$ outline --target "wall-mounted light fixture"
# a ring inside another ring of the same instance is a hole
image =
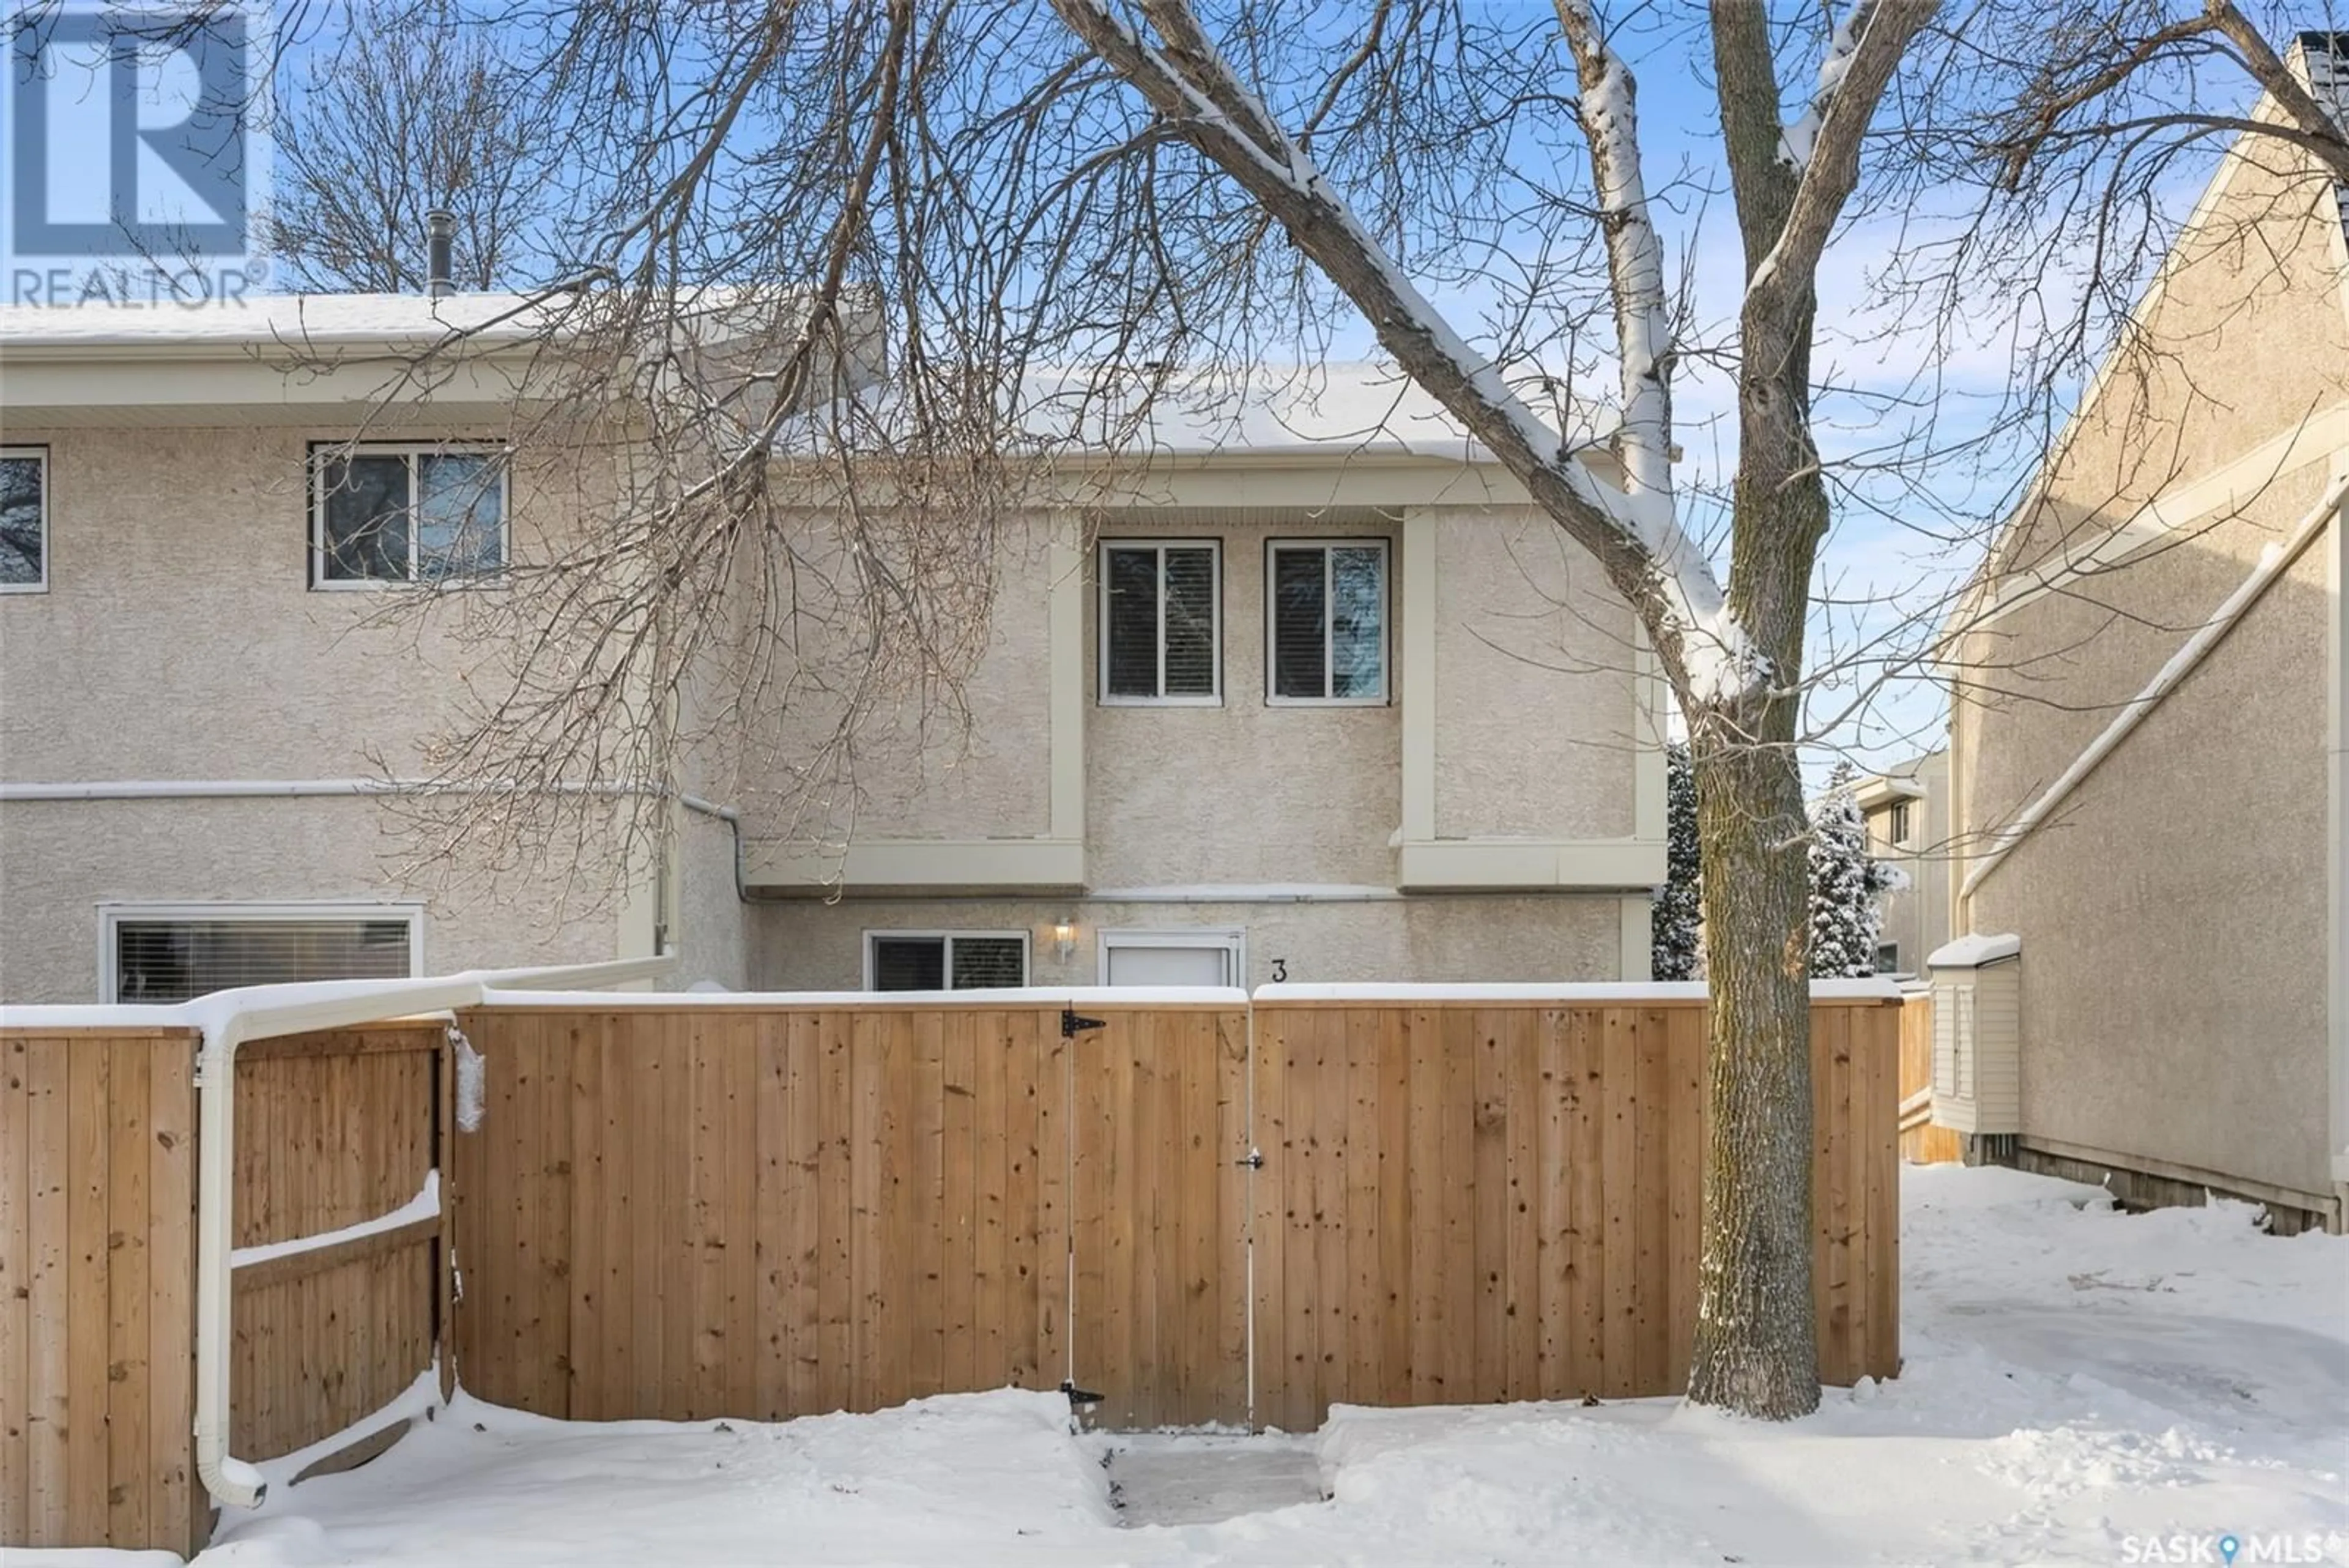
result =
[[[1054,948],[1056,958],[1062,962],[1070,961],[1074,953],[1076,940],[1076,928],[1073,915],[1064,915],[1053,927]]]

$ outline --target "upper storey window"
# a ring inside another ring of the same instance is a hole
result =
[[[1383,540],[1274,541],[1267,548],[1267,642],[1268,701],[1273,703],[1381,704],[1388,700],[1388,545]]]
[[[1116,704],[1215,705],[1220,702],[1221,582],[1219,545],[1213,542],[1151,542],[1117,540],[1101,545],[1101,701]]]
[[[314,450],[313,583],[326,587],[438,581],[494,574],[506,563],[507,478],[503,453],[492,449],[339,444]]]

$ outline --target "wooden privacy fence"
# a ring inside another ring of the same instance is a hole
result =
[[[209,1531],[210,1506],[192,1471],[197,1033],[175,1030],[0,1032],[0,1546],[98,1546],[195,1552]],[[421,1022],[252,1043],[239,1054],[233,1244],[242,1251],[362,1226],[410,1203],[437,1163],[445,1024]],[[382,1407],[431,1366],[438,1326],[439,1217],[348,1240],[254,1256],[233,1274],[231,1449],[243,1459],[276,1458],[336,1434]]]
[[[1704,1097],[1704,1004],[1692,1001],[1288,1000],[1081,1004],[1085,1018],[1052,1007],[854,1002],[498,1006],[461,1020],[487,1059],[488,1116],[456,1142],[457,1354],[465,1386],[492,1401],[572,1417],[780,1417],[1011,1383],[1097,1392],[1109,1425],[1318,1424],[1332,1400],[1396,1404],[1673,1393],[1684,1384],[1693,1319]],[[1898,1371],[1897,1004],[1871,997],[1814,1005],[1816,1264],[1823,1376],[1840,1384]]]
[[[1932,1123],[1933,1017],[1930,992],[1918,992],[1903,998],[1899,1031],[1899,1131],[1900,1156],[1907,1162],[1923,1164],[1959,1162],[1963,1157],[1962,1134]]]
[[[450,1048],[441,1022],[392,1023],[246,1044],[237,1064],[231,1451],[251,1460],[298,1452],[380,1411],[435,1365],[488,1399],[571,1418],[785,1417],[1013,1384],[1099,1394],[1098,1419],[1121,1428],[1251,1422],[1309,1428],[1335,1399],[1393,1404],[1666,1394],[1682,1386],[1693,1325],[1705,1009],[1693,996],[1315,995],[1272,987],[1251,1006],[1237,992],[1040,1002],[1035,993],[916,1003],[869,998],[500,1002],[460,1019],[485,1058],[485,1116],[477,1132],[454,1132]],[[211,1515],[192,1463],[196,1033],[180,1029],[0,1031],[0,1544],[198,1548]],[[1813,1007],[1816,1255],[1822,1374],[1835,1383],[1898,1371],[1896,1156],[1902,1008],[1888,1001],[1819,999]]]
[[[1684,1387],[1694,1328],[1705,1100],[1705,1007],[1698,1001],[1609,1004],[1403,999],[1263,1002],[1256,1009],[1255,1130],[1267,1161],[1255,1184],[1256,1419],[1294,1429],[1317,1426],[1332,1402],[1396,1405],[1660,1395]],[[1898,1372],[1898,1204],[1892,1131],[1896,1008],[1878,1002],[1819,1002],[1813,1006],[1814,1264],[1821,1376],[1836,1385]]]

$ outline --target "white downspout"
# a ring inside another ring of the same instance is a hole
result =
[[[474,971],[447,978],[367,984],[363,991],[345,982],[254,987],[219,993],[180,1007],[156,1010],[200,1024],[203,1037],[197,1063],[198,1145],[194,1445],[196,1471],[207,1493],[225,1507],[256,1508],[266,1495],[265,1480],[255,1467],[230,1454],[235,1054],[241,1044],[253,1040],[479,1005],[486,989],[560,989],[618,984],[662,976],[675,966],[674,954],[649,959],[515,971]]]

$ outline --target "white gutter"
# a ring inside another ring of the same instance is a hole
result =
[[[86,802],[116,800],[299,798],[394,795],[538,793],[607,796],[667,795],[689,811],[726,823],[732,833],[735,889],[740,902],[748,899],[740,810],[694,794],[616,782],[529,784],[517,781],[476,781],[407,778],[350,777],[285,780],[109,780],[76,783],[0,783],[0,802]]]
[[[2141,692],[2122,707],[2109,724],[2053,784],[2001,830],[1961,882],[1958,898],[1965,901],[2025,836],[2037,827],[2231,631],[2251,607],[2322,532],[2349,495],[2349,477],[2335,481],[2282,542],[2266,546],[2252,571],[2156,674]]]
[[[654,958],[518,970],[470,971],[448,977],[410,980],[327,981],[236,988],[175,1005],[101,1010],[115,1021],[196,1027],[202,1032],[195,1080],[199,1096],[194,1438],[196,1469],[208,1493],[225,1507],[258,1506],[267,1488],[259,1469],[228,1453],[233,1256],[232,1240],[235,1054],[245,1042],[476,1006],[488,990],[593,988],[660,977],[675,967],[675,956]],[[0,1024],[37,1024],[45,1014],[83,1017],[98,1009],[0,1008]]]

